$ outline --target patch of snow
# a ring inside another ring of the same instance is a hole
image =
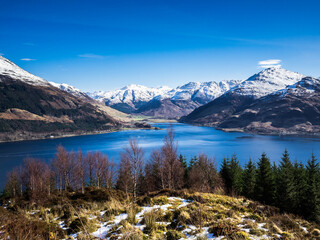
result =
[[[88,98],[88,95],[84,93],[80,90],[70,85],[63,83],[61,84],[53,82],[48,82],[53,86],[69,93],[77,97],[84,98]]]

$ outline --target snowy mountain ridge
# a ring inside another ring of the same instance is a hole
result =
[[[65,83],[61,83],[61,84],[53,82],[48,82],[55,87],[67,92],[75,96],[83,98],[88,98],[88,95],[83,92],[77,88],[74,87]]]
[[[246,95],[252,96],[255,98],[259,98],[267,95],[271,93],[285,88],[290,85],[294,84],[301,80],[305,76],[299,73],[292,72],[287,70],[280,67],[272,67],[265,69],[247,79],[234,88],[229,91],[239,95]]]
[[[45,86],[49,85],[49,83],[45,80],[30,73],[24,70],[9,60],[1,56],[0,57],[0,75],[8,76],[14,79],[16,79],[27,83],[32,85]]]
[[[138,103],[144,102],[148,102],[154,99],[158,100],[169,99],[174,101],[185,100],[189,100],[196,101],[203,104],[210,101],[219,96],[233,87],[242,82],[238,80],[226,80],[218,83],[214,81],[208,82],[190,82],[186,84],[173,89],[166,86],[164,86],[157,88],[148,87],[140,85],[131,84],[120,89],[113,91],[100,91],[87,94],[97,100],[106,102],[106,104],[111,106],[115,104],[123,103],[128,104],[132,106]]]

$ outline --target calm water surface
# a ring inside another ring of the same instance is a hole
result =
[[[119,153],[127,144],[128,140],[132,137],[136,137],[145,151],[145,158],[147,159],[151,151],[161,147],[163,139],[166,134],[166,130],[171,124],[174,129],[178,143],[179,152],[189,158],[200,153],[204,153],[215,158],[219,166],[223,158],[236,153],[242,166],[250,158],[257,161],[262,152],[266,152],[272,161],[278,162],[285,148],[288,150],[293,160],[301,161],[305,163],[310,157],[312,152],[318,157],[320,156],[320,138],[266,136],[252,135],[241,133],[227,133],[207,127],[200,127],[177,123],[174,124],[163,123],[152,125],[162,128],[162,130],[131,130],[98,135],[82,136],[57,139],[40,140],[6,143],[0,143],[0,189],[2,189],[5,182],[7,172],[16,166],[20,165],[25,157],[31,157],[40,158],[48,162],[55,156],[56,147],[60,144],[70,151],[72,150],[77,151],[80,147],[84,153],[91,151],[100,151],[106,154],[117,163],[119,160]]]

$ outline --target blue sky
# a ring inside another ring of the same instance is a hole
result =
[[[284,68],[316,77],[320,76],[320,19],[319,15],[320,3],[316,0],[292,1],[276,0],[265,1],[213,0],[175,1],[149,0],[145,1],[101,0],[81,1],[65,0],[11,1],[0,0],[1,13],[0,18],[0,53],[25,69],[50,81],[67,83],[86,91],[115,89],[131,83],[153,86],[167,85],[173,87],[191,81],[219,81],[225,79],[244,79],[261,70],[258,61],[278,58]]]

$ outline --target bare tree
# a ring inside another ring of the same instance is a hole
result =
[[[153,191],[163,189],[166,187],[165,182],[165,174],[166,170],[165,169],[164,158],[160,151],[158,150],[154,150],[151,154],[150,159],[145,166],[145,178],[146,190],[149,191]]]
[[[143,158],[144,154],[143,150],[138,144],[137,139],[133,138],[129,140],[129,146],[125,148],[123,153],[121,155],[120,176],[125,173],[127,176],[128,172],[127,166],[124,166],[124,164],[128,164],[132,181],[132,188],[134,201],[136,200],[137,192],[137,188],[139,176],[140,172],[141,173],[143,165]],[[125,179],[121,180],[123,182],[124,180]]]
[[[73,176],[72,176],[74,168],[74,158],[73,153],[69,154],[63,146],[59,145],[57,148],[57,152],[52,164],[53,169],[56,174],[57,179],[59,183],[59,190],[62,191],[62,189],[67,190],[71,185],[71,183]]]
[[[75,179],[75,188],[77,189],[81,189],[82,194],[84,194],[85,186],[86,171],[85,170],[85,163],[83,155],[81,150],[79,149],[77,153],[76,152],[75,163],[75,167],[74,171]]]
[[[161,150],[161,153],[164,160],[164,165],[166,170],[165,172],[165,176],[166,186],[170,189],[176,189],[180,188],[183,184],[183,168],[180,161],[178,160],[177,151],[177,143],[175,140],[175,134],[172,128],[169,128],[167,135],[164,139],[164,145]]]
[[[12,197],[17,197],[19,193],[19,178],[17,169],[13,169],[12,171],[8,173],[7,178],[6,186],[5,187],[5,191]]]
[[[128,146],[125,150],[125,153],[128,157],[130,164],[132,173],[133,185],[133,194],[134,200],[136,200],[137,190],[137,186],[139,174],[140,173],[143,166],[143,158],[144,154],[143,150],[138,144],[137,140],[134,138],[133,138],[129,140],[129,148]]]
[[[96,163],[95,154],[92,152],[88,152],[85,158],[85,163],[87,171],[88,171],[89,183],[90,186],[95,186],[96,183],[94,177],[95,173],[94,171]]]
[[[46,196],[50,195],[51,189],[51,180],[52,175],[50,170],[47,164],[37,159],[29,158],[27,158],[24,162],[24,177],[26,188],[30,196],[33,200],[39,201],[43,200]]]
[[[122,153],[121,156],[120,164],[119,169],[117,183],[117,187],[121,190],[125,192],[128,197],[128,193],[131,192],[132,186],[132,178],[130,162],[128,156],[124,153]]]
[[[216,166],[214,159],[212,159],[208,158],[205,154],[200,154],[197,161],[193,164],[190,170],[189,175],[189,186],[193,189],[202,192],[214,192],[215,189],[220,187],[221,183],[221,181],[219,175],[217,171]]]

